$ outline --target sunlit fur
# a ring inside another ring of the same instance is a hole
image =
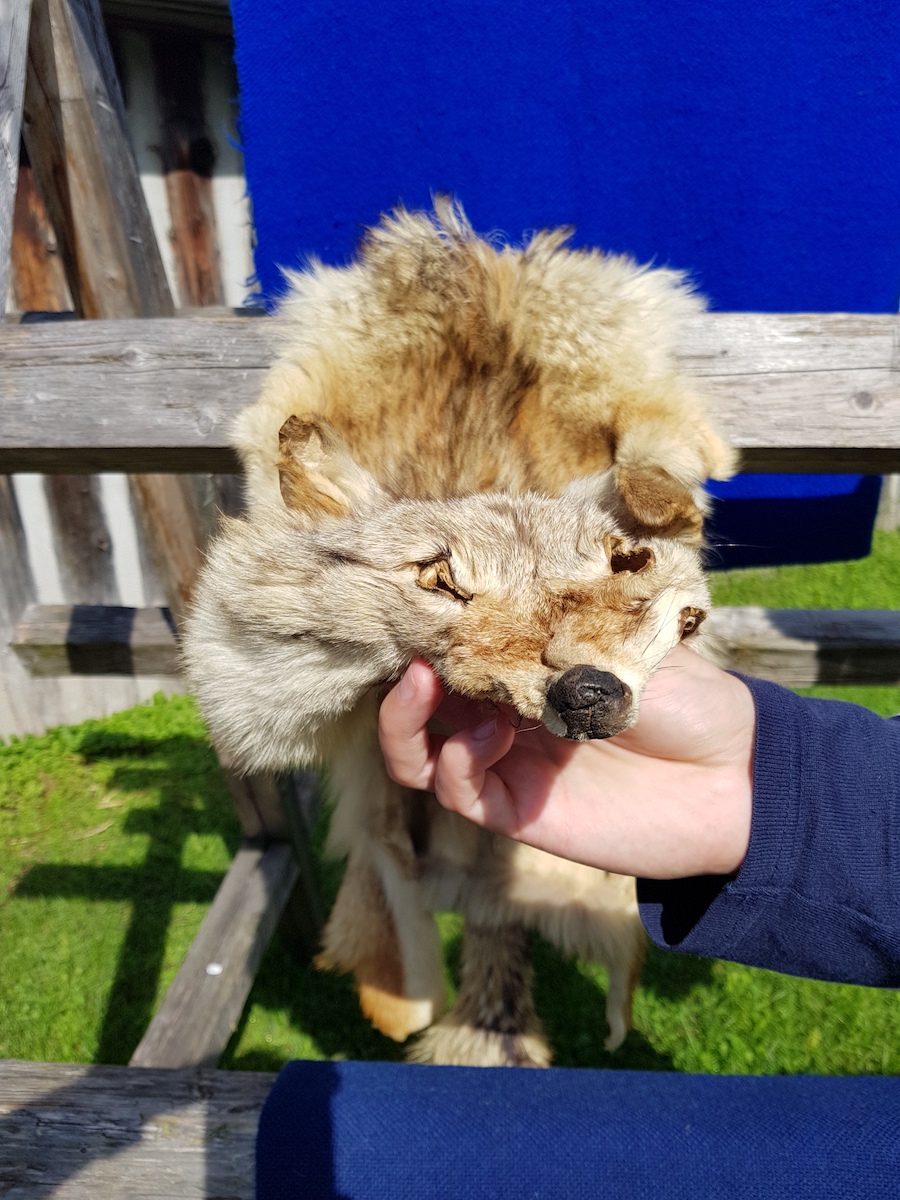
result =
[[[279,319],[281,350],[258,402],[240,416],[235,433],[248,481],[248,518],[225,522],[199,585],[184,644],[189,673],[216,742],[230,759],[249,771],[328,763],[332,800],[331,850],[348,859],[344,882],[326,930],[320,965],[355,972],[362,1008],[379,1029],[400,1040],[430,1024],[443,1010],[446,990],[432,910],[453,907],[467,915],[459,1001],[412,1051],[417,1061],[545,1065],[551,1056],[531,1004],[524,930],[536,928],[563,950],[609,966],[609,1048],[624,1039],[644,945],[631,880],[571,864],[475,829],[422,793],[407,793],[387,778],[376,740],[377,698],[415,655],[427,659],[452,689],[567,732],[546,694],[566,670],[582,665],[609,673],[626,685],[626,702],[599,722],[606,737],[632,724],[647,679],[709,601],[698,555],[705,477],[729,474],[732,454],[708,424],[696,389],[678,372],[674,352],[679,323],[701,307],[680,276],[595,252],[571,252],[560,233],[540,234],[520,250],[475,238],[458,207],[441,201],[435,215],[397,212],[369,233],[357,261],[343,270],[315,265],[292,282]]]

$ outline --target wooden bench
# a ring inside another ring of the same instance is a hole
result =
[[[0,1194],[8,1200],[32,1200],[51,1196],[58,1200],[250,1200],[254,1193],[254,1144],[259,1115],[275,1076],[269,1074],[204,1070],[133,1069],[126,1067],[45,1064],[8,1061],[0,1063]]]

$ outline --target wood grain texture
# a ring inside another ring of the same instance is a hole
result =
[[[28,562],[24,530],[11,478],[0,474],[0,611],[0,730],[17,732],[29,729],[36,718],[34,698],[27,672],[10,647],[16,624],[23,611],[35,598],[35,586]]]
[[[130,485],[136,498],[139,524],[150,552],[154,568],[177,626],[182,622],[200,569],[204,560],[204,549],[209,531],[201,527],[193,480],[184,476],[142,473],[130,476]]]
[[[882,686],[900,686],[900,610],[827,610],[771,609],[756,607],[723,607],[711,611],[708,624],[721,649],[723,666],[791,687],[843,684]]]
[[[164,32],[151,38],[154,77],[161,118],[161,139],[160,152],[171,218],[170,237],[176,270],[180,305],[223,305],[224,292],[221,274],[212,187],[215,147],[207,126],[204,91],[198,66],[203,56],[202,38],[186,34],[174,39]]]
[[[31,0],[8,0],[0,8],[0,313],[5,309],[8,286],[14,207],[18,176],[19,155],[27,56]]]
[[[180,666],[173,622],[167,609],[85,605],[47,605],[29,604],[16,624],[11,646],[34,677],[55,677],[71,675],[178,675]]]
[[[0,1193],[8,1200],[190,1200],[252,1200],[254,1193],[254,1144],[261,1109],[276,1077],[266,1073],[201,1070],[135,1070],[125,1067],[17,1062],[0,1061]]]
[[[34,0],[25,103],[29,154],[63,252],[67,276],[78,314],[92,318],[156,317],[172,314],[174,309],[126,130],[124,109],[98,0]],[[178,620],[192,588],[206,531],[199,531],[190,482],[167,475],[150,474],[133,481],[143,533],[169,606]],[[109,598],[72,591],[70,598],[85,601]]]
[[[32,167],[24,152],[19,169],[14,214],[10,287],[11,299],[16,308],[24,312],[71,312],[72,306],[56,236],[37,188]]]
[[[29,154],[63,251],[68,280],[78,314],[92,318],[158,317],[172,314],[174,309],[126,129],[123,104],[98,0],[34,0],[25,103]],[[178,622],[191,592],[208,530],[200,530],[191,482],[167,474],[149,473],[132,480],[141,529],[168,604]],[[151,465],[143,460],[132,469],[147,472]],[[71,599],[90,600],[98,597],[74,593]]]
[[[25,96],[25,139],[40,191],[59,241],[77,313],[86,318],[171,315],[173,306],[126,129],[124,110],[98,0],[33,0]]]
[[[82,604],[118,604],[120,599],[112,552],[112,544],[100,493],[100,482],[97,476],[58,474],[44,477],[44,487],[49,509],[57,559],[64,596],[74,597]]]
[[[289,840],[289,830],[286,815],[283,808],[278,781],[276,775],[264,773],[244,774],[230,764],[228,754],[219,751],[219,759],[223,768],[225,779],[244,838],[251,839],[285,841]]]
[[[272,356],[278,321],[219,316],[193,319],[0,326],[0,353],[7,368],[0,383],[0,470],[43,469],[51,470],[132,469],[141,462],[149,469],[233,471],[236,466],[227,431],[236,412],[255,399]],[[884,315],[715,313],[691,323],[682,343],[682,362],[708,394],[718,424],[756,470],[859,470],[877,472],[900,468],[900,371],[897,348],[898,317]]]
[[[43,485],[50,517],[54,550],[64,596],[85,604],[118,604],[120,599],[113,559],[112,543],[104,512],[99,478],[87,475],[56,474],[44,477]],[[64,312],[72,307],[54,232],[35,184],[27,154],[23,154],[16,197],[12,252],[11,294],[16,306],[30,313]]]
[[[215,1066],[237,1024],[263,954],[297,880],[298,869],[289,845],[282,843],[264,849],[245,845],[237,854],[161,1006],[131,1059],[132,1067],[154,1067]]]
[[[900,431],[900,318],[893,314],[791,314],[711,313],[690,323],[681,346],[681,365],[698,380],[710,398],[722,429],[741,450],[745,469],[816,471],[836,469],[878,472],[896,468]]]

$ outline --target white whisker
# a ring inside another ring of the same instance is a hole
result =
[[[539,722],[531,726],[525,727],[519,726],[515,727],[514,731],[516,735],[533,731],[542,728],[542,723]]]

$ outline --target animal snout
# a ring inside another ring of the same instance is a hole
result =
[[[613,674],[587,665],[579,665],[564,671],[548,689],[547,700],[566,726],[566,736],[574,740],[606,738],[622,731],[625,717],[630,709],[632,697],[631,689]]]

